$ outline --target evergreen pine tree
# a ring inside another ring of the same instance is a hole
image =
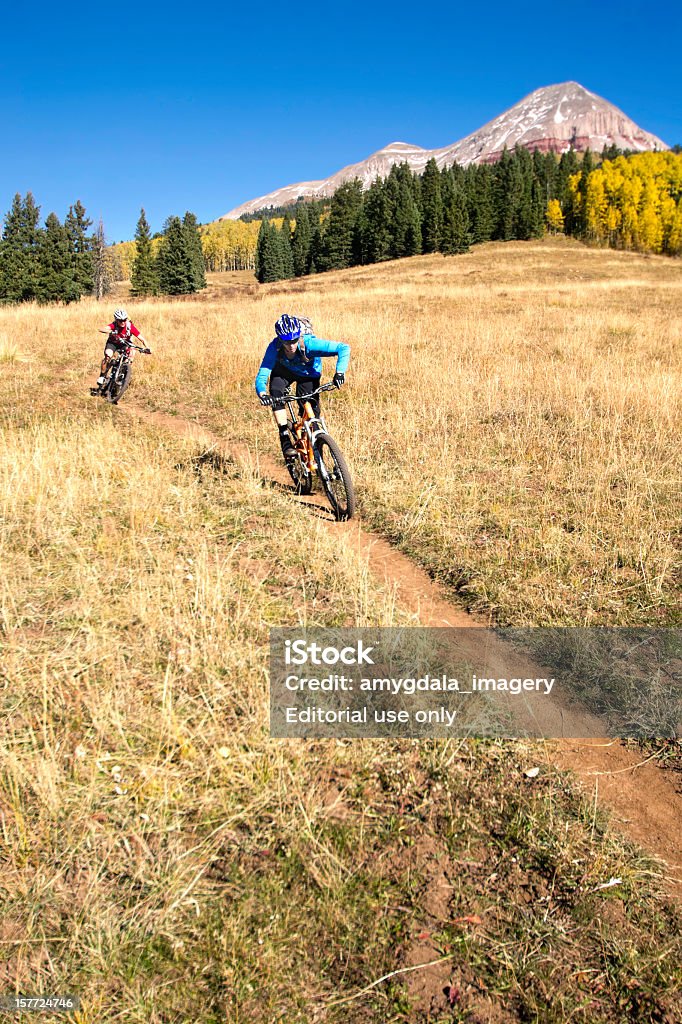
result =
[[[469,222],[464,193],[462,189],[453,189],[452,193],[444,210],[443,228],[441,244],[441,252],[446,255],[453,255],[468,251],[470,243]]]
[[[421,220],[416,200],[413,196],[409,205],[409,216],[405,238],[405,256],[419,255],[422,251],[422,241]]]
[[[94,270],[92,254],[92,240],[87,231],[92,225],[92,220],[87,218],[85,209],[78,199],[75,204],[71,206],[65,219],[65,228],[69,244],[73,269],[73,277],[80,295],[92,295],[94,279]]]
[[[466,203],[472,241],[477,243],[489,241],[493,234],[496,222],[496,216],[493,201],[493,175],[491,165],[487,164],[476,165],[471,163],[463,173],[462,186]],[[453,178],[443,175],[443,184]],[[454,186],[448,194],[448,200],[454,191]]]
[[[288,214],[285,214],[283,220],[278,236],[282,265],[282,277],[288,279],[294,277],[294,267],[292,247],[292,239],[291,222]]]
[[[533,187],[534,177],[532,156],[526,148],[516,144],[512,158],[514,169],[513,180],[519,183],[516,206],[513,213],[512,228],[512,238],[523,240],[527,240],[532,237],[536,222],[533,203]]]
[[[518,160],[505,148],[498,162],[494,167],[494,186],[493,193],[496,212],[496,226],[492,237],[504,241],[510,240],[516,237],[524,199],[524,183],[521,167]]]
[[[364,198],[361,222],[361,254],[362,262],[368,264],[384,261],[390,259],[392,240],[390,226],[390,206],[388,193],[385,183],[382,179],[377,179],[370,187]]]
[[[396,203],[393,213],[393,255],[398,258],[416,255],[421,251],[421,225],[418,211],[411,187],[404,181],[398,183],[398,191]]]
[[[135,236],[136,248],[136,255],[132,265],[131,276],[131,290],[133,295],[137,296],[158,295],[160,287],[158,272],[153,252],[150,227],[146,218],[145,210],[141,208],[141,213],[137,223]]]
[[[565,224],[566,232],[578,237],[584,237],[587,233],[588,228],[587,219],[587,188],[589,175],[594,168],[594,157],[589,148],[584,151],[581,163],[577,166],[576,173],[580,171],[580,177],[577,194],[571,203],[567,203],[567,208],[565,212]]]
[[[179,217],[171,216],[164,225],[162,238],[158,253],[157,263],[160,291],[164,294],[188,294],[194,291],[192,256],[188,246],[187,234]]]
[[[304,203],[298,205],[296,212],[296,224],[292,239],[292,254],[294,275],[298,277],[303,276],[309,272],[310,266],[310,252],[312,232],[309,207]]]
[[[257,278],[260,283],[269,283],[280,280],[284,276],[282,238],[279,231],[271,222],[264,220],[261,225],[258,242],[257,257]]]
[[[609,145],[605,144],[601,154],[601,160],[602,164],[605,160],[614,161],[618,156],[622,155],[622,152],[615,143]]]
[[[262,218],[260,225],[259,232],[256,244],[255,263],[255,276],[260,283],[263,283],[262,277],[263,257],[265,245],[265,240],[269,223],[267,218]]]
[[[341,185],[331,198],[330,213],[323,236],[323,250],[321,255],[322,265],[318,265],[318,269],[330,270],[348,267],[359,261],[357,242],[357,225],[362,205],[362,184],[358,178]]]
[[[529,238],[542,238],[545,228],[545,217],[546,203],[545,196],[546,192],[542,182],[538,178],[534,177],[532,182],[531,191],[531,211],[529,228],[530,232]]]
[[[439,250],[443,223],[443,207],[441,193],[441,176],[434,157],[427,162],[421,181],[422,244],[424,253],[433,253]]]
[[[579,172],[580,168],[576,151],[572,148],[561,155],[557,171],[555,183],[556,196],[559,200],[564,218],[564,228],[567,234],[573,234],[574,230],[573,215],[573,207],[572,198],[568,186],[569,177]]]
[[[309,274],[316,274],[320,268],[320,264],[322,257],[323,242],[321,229],[319,221],[314,228],[312,233],[310,249],[310,257]]]
[[[192,293],[198,291],[206,287],[205,266],[202,243],[196,216],[187,210],[183,219],[183,228],[186,238],[191,270]]]
[[[38,253],[41,232],[38,225],[40,210],[29,191],[24,200],[16,193],[11,208],[5,218],[2,239],[0,243],[0,301],[11,302],[18,302],[35,299],[37,292],[39,266]]]
[[[557,162],[555,154],[551,152],[544,154],[537,149],[533,153],[532,159],[533,165],[533,174],[539,185],[540,189],[540,194],[543,208],[545,209],[550,199],[555,197],[555,180],[557,172]]]
[[[406,162],[392,167],[386,180],[386,192],[389,208],[389,220],[391,236],[390,254],[394,259],[421,253],[421,220],[415,197],[417,193],[414,184],[414,176]]]
[[[38,268],[36,298],[41,302],[50,302],[63,301],[67,303],[79,300],[81,292],[75,277],[75,272],[70,241],[67,231],[54,213],[49,213],[45,223],[45,230],[41,232],[38,249]]]

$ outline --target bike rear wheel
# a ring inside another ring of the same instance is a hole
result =
[[[327,434],[319,434],[315,440],[314,445],[314,452],[318,470],[324,489],[337,521],[345,521],[351,519],[356,509],[355,492],[348,467],[337,443]]]

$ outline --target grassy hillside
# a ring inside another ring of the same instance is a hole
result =
[[[267,417],[252,401],[251,381],[276,316],[285,309],[309,314],[320,335],[353,344],[349,388],[329,403],[334,429],[351,454],[365,519],[457,591],[468,606],[490,612],[497,622],[517,625],[572,624],[671,624],[679,620],[680,551],[679,500],[682,268],[679,261],[585,248],[577,243],[549,240],[543,243],[492,244],[457,258],[423,257],[254,289],[230,277],[222,291],[217,274],[211,290],[199,300],[136,304],[133,312],[156,347],[139,376],[135,399],[158,409],[190,410],[228,439],[247,440],[253,450],[276,451]],[[97,314],[83,306],[62,312],[57,325],[43,313],[58,349],[68,339],[81,350],[69,377],[82,380],[84,354],[93,373],[98,353],[92,326]],[[26,312],[35,331],[41,320]]]
[[[271,741],[267,735],[266,649],[271,624],[416,624],[416,620],[334,528],[263,477],[258,459],[276,452],[276,435],[252,396],[252,377],[276,316],[284,310],[309,314],[321,335],[354,344],[349,386],[327,403],[330,424],[350,456],[365,519],[500,622],[673,622],[676,599],[675,464],[679,430],[680,267],[668,261],[541,244],[486,247],[456,259],[428,258],[308,280],[295,290],[273,286],[253,292],[215,278],[208,296],[192,301],[151,301],[130,308],[155,354],[137,363],[135,383],[117,410],[86,395],[102,351],[96,330],[112,306],[83,303],[77,308],[0,310],[0,564],[0,991],[79,993],[81,1022],[546,1021],[672,1021],[681,1018],[679,923],[658,867],[629,845],[547,760],[538,744],[456,741],[424,743]],[[233,460],[147,416],[154,409],[196,418],[245,454]],[[543,764],[534,780],[524,770]]]

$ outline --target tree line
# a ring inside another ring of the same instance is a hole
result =
[[[682,154],[671,151],[633,154],[605,160],[587,173],[584,166],[581,172],[570,176],[560,219],[568,232],[589,241],[614,247],[675,256],[682,254]]]
[[[256,277],[262,282],[427,253],[453,254],[466,252],[472,244],[498,240],[525,240],[541,237],[547,229],[626,248],[675,254],[681,252],[680,238],[682,158],[678,152],[626,154],[607,146],[599,158],[587,150],[581,157],[572,149],[561,155],[529,151],[518,145],[511,153],[505,150],[497,163],[439,168],[432,158],[421,175],[412,172],[407,163],[394,166],[385,179],[378,178],[366,192],[358,179],[343,184],[332,197],[327,210],[320,214],[318,205],[298,204],[294,223],[286,211],[279,226],[266,216],[261,223],[255,255]]]
[[[11,207],[5,217],[0,245],[0,303],[19,303],[27,301],[71,303],[90,295],[101,298],[112,290],[113,284],[125,275],[116,247],[107,246],[102,220],[91,233],[92,222],[80,200],[70,206],[63,223],[53,211],[41,225],[40,208],[29,191],[24,197],[16,193]],[[135,256],[131,268],[131,288],[134,295],[187,294],[205,288],[205,266],[199,227],[194,213],[187,212],[183,219],[173,216],[166,221],[161,239],[153,245],[149,227],[142,209],[135,236]]]
[[[130,278],[132,295],[143,296],[192,294],[206,287],[205,264],[199,227],[196,216],[187,210],[183,218],[172,216],[166,220],[158,246],[154,246],[150,228],[143,208],[137,223],[135,238],[135,255],[132,262]]]
[[[259,281],[265,282],[426,253],[458,254],[483,241],[540,238],[547,229],[599,244],[671,255],[682,255],[682,154],[676,146],[672,151],[634,154],[607,147],[599,157],[588,151],[580,157],[573,149],[559,156],[518,148],[504,152],[497,163],[439,168],[432,158],[420,176],[403,163],[365,190],[358,179],[343,184],[329,200],[298,201],[274,219],[274,208],[261,220],[220,221],[201,227],[193,213],[168,218],[161,233],[152,237],[144,209],[138,219],[135,241],[107,247],[101,220],[95,232],[80,200],[70,206],[63,224],[53,212],[40,224],[40,209],[30,192],[23,198],[17,194],[5,218],[0,244],[0,303],[74,301],[84,295],[105,296],[115,281],[130,275],[133,295],[190,294],[206,287],[205,270],[254,270]]]
[[[24,197],[17,193],[5,218],[0,245],[0,302],[15,303],[26,301],[50,302],[61,301],[68,303],[79,300],[83,295],[103,296],[110,286],[113,271],[101,220],[94,234],[89,231],[93,223],[79,200],[70,206],[63,223],[53,211],[41,226],[40,209],[30,191]]]

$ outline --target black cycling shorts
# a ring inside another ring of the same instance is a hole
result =
[[[306,378],[301,378],[292,373],[289,369],[280,364],[276,364],[269,379],[269,390],[272,397],[276,398],[281,396],[292,384],[296,383],[296,397],[302,398],[314,391],[320,386],[320,377]],[[310,400],[316,417],[320,415],[319,395]]]

